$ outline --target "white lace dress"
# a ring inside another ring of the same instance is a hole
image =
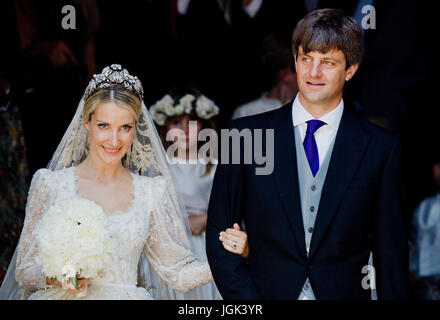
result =
[[[37,194],[32,196],[26,207],[26,216],[24,226],[17,253],[16,278],[21,288],[31,295],[27,299],[153,299],[144,287],[137,287],[137,269],[141,253],[143,252],[157,273],[172,287],[181,292],[185,292],[212,281],[212,276],[207,262],[199,262],[193,258],[191,251],[173,241],[172,237],[169,232],[173,224],[167,218],[166,212],[168,200],[165,194],[165,180],[161,177],[150,178],[133,174],[133,198],[129,211],[107,214],[111,227],[110,231],[118,243],[112,256],[112,262],[97,278],[89,280],[86,295],[78,298],[77,294],[57,286],[47,286],[41,268],[35,261],[36,246],[32,232],[35,225],[47,208],[57,202],[79,197],[77,192],[75,171],[72,167],[55,171],[44,169],[38,170],[34,176],[31,188]]]

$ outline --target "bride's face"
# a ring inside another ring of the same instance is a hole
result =
[[[120,164],[123,157],[130,148],[134,138],[136,127],[136,122],[132,113],[127,109],[117,105],[112,102],[108,102],[99,105],[92,114],[90,121],[85,124],[90,136],[90,155],[99,159],[106,164],[111,165]]]

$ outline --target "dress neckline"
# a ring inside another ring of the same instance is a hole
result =
[[[131,213],[135,211],[134,208],[136,196],[136,189],[135,176],[130,170],[129,172],[132,178],[132,198],[130,202],[130,204],[127,209],[123,210],[117,210],[113,212],[108,212],[100,205],[95,201],[91,199],[85,198],[78,193],[79,189],[77,182],[78,177],[75,172],[76,166],[73,166],[69,169],[71,169],[72,175],[73,193],[76,198],[81,199],[85,199],[91,201],[100,207],[106,215],[107,217],[124,216],[130,215]]]

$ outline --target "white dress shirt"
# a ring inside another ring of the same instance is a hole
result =
[[[342,98],[337,107],[324,115],[318,119],[326,123],[326,124],[317,129],[314,134],[317,146],[319,158],[319,165],[321,166],[323,160],[328,150],[330,145],[337,133],[344,109],[344,103]],[[301,137],[301,141],[304,141],[307,128],[307,121],[317,119],[309,113],[299,101],[299,95],[298,93],[293,103],[292,111],[293,125],[298,127]]]

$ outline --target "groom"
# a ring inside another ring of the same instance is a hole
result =
[[[353,114],[342,98],[344,83],[353,77],[364,55],[361,29],[354,20],[339,10],[323,9],[312,12],[299,22],[293,33],[293,52],[300,91],[295,100],[276,110],[254,116],[242,118],[231,122],[231,128],[274,129],[274,172],[269,175],[255,175],[256,164],[220,164],[217,168],[209,205],[206,236],[207,254],[215,281],[224,299],[370,299],[371,293],[366,276],[369,254],[372,250],[378,299],[406,299],[408,294],[408,258],[400,165],[400,150],[398,138]],[[248,260],[225,250],[219,240],[219,232],[244,219],[250,251]]]

